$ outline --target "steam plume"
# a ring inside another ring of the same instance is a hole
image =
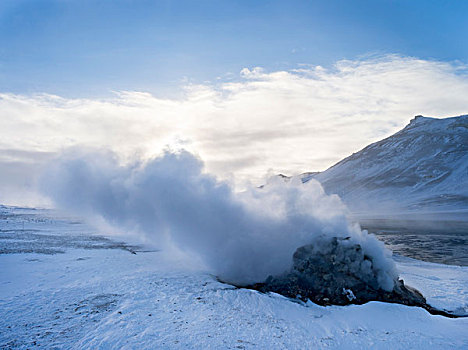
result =
[[[388,290],[392,288],[396,272],[388,250],[373,236],[348,222],[345,207],[337,195],[327,196],[318,182],[312,180],[303,185],[299,179],[286,182],[279,178],[274,178],[263,188],[251,188],[241,193],[236,193],[227,182],[221,182],[209,174],[204,173],[202,161],[186,151],[172,153],[167,151],[159,158],[124,166],[119,164],[115,155],[108,152],[82,152],[74,150],[64,153],[48,167],[41,180],[42,191],[49,196],[57,206],[82,216],[99,215],[108,223],[125,230],[139,234],[167,249],[174,246],[190,255],[199,257],[211,271],[227,281],[238,284],[247,284],[262,281],[268,276],[282,273],[291,267],[293,253],[297,248],[306,244],[325,242],[333,237],[350,237],[350,241],[361,244],[365,253],[373,258],[374,267],[379,273],[379,280],[383,288]]]

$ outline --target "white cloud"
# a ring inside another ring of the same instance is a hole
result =
[[[468,113],[468,75],[465,67],[460,64],[423,60],[392,55],[384,57],[338,62],[332,69],[303,65],[299,70],[267,72],[258,67],[242,70],[240,81],[220,83],[216,85],[192,85],[184,87],[184,97],[179,99],[163,99],[144,92],[119,92],[111,99],[69,99],[48,95],[29,96],[0,93],[0,149],[33,152],[57,152],[69,146],[82,145],[89,147],[110,148],[126,159],[157,154],[166,146],[183,147],[197,153],[205,160],[208,170],[221,177],[233,177],[238,180],[250,178],[256,181],[268,171],[291,174],[305,171],[322,170],[355,151],[402,128],[412,116],[419,114],[442,117]]]

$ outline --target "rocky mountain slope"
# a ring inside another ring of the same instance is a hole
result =
[[[422,212],[463,211],[468,209],[468,115],[440,119],[417,116],[402,130],[387,138],[372,144],[344,159],[323,172],[302,174],[303,183],[313,178],[317,180],[324,186],[327,193],[334,193],[339,195],[353,212],[399,212],[417,211]]]

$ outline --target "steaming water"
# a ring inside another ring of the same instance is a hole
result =
[[[429,214],[423,215],[406,214],[412,217],[411,221],[401,214],[399,215],[400,219],[385,217],[387,218],[364,218],[358,219],[362,226],[374,233],[396,254],[431,262],[453,265],[468,266],[468,221],[463,220],[463,215],[458,212],[446,212],[442,213],[432,213],[429,219]]]
[[[453,265],[468,266],[468,233],[453,233],[449,232],[429,233],[423,230],[402,230],[381,230],[374,231],[380,240],[384,241],[385,243],[394,253],[424,261]]]

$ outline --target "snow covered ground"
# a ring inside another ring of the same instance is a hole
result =
[[[97,236],[91,236],[92,230],[78,221],[53,219],[49,212],[25,210],[2,207],[0,225],[0,327],[0,348],[67,348],[178,349],[304,349],[319,348],[352,349],[374,348],[383,349],[468,349],[468,318],[451,319],[440,316],[434,316],[419,308],[375,302],[360,306],[328,307],[297,303],[275,294],[261,294],[253,290],[240,289],[218,282],[214,276],[166,256],[164,252],[127,245]],[[433,306],[466,313],[468,309],[468,267],[448,266],[399,257],[396,260],[402,276],[408,284],[419,289]]]

